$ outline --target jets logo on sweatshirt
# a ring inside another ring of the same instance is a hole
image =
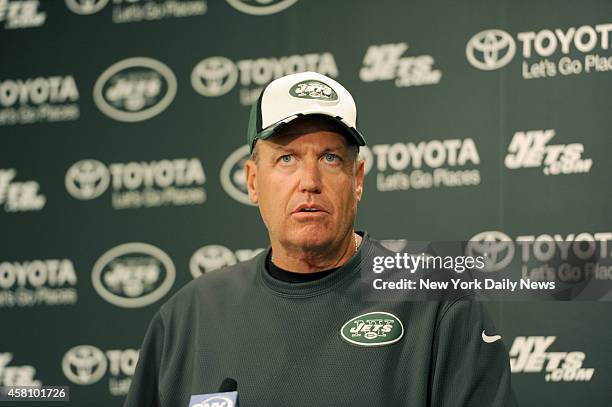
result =
[[[403,337],[404,331],[403,323],[394,315],[386,312],[370,312],[353,318],[344,324],[341,330],[341,335],[343,339],[350,343],[355,345],[368,347],[389,345],[397,342]]]

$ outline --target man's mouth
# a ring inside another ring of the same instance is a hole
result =
[[[294,214],[299,213],[309,213],[313,214],[318,213],[327,213],[327,211],[322,207],[318,205],[310,204],[302,204],[295,208],[293,212]]]

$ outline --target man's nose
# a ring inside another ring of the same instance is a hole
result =
[[[300,192],[321,193],[321,171],[318,160],[314,159],[308,159],[303,162],[302,166],[302,170],[300,176]]]

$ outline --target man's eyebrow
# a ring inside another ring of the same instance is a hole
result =
[[[322,154],[331,153],[342,154],[342,155],[346,154],[347,156],[349,153],[349,149],[342,145],[337,145],[335,146],[327,147],[322,150]]]
[[[280,145],[273,145],[271,146],[275,151],[276,152],[282,152],[293,151],[291,148]]]
[[[341,152],[344,150],[348,150],[345,146],[341,144],[337,144],[337,145],[328,146],[321,149],[321,153],[334,152]],[[295,148],[290,147],[276,144],[271,146],[275,153],[276,152],[294,152]]]

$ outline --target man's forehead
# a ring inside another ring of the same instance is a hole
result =
[[[324,130],[316,130],[303,133],[296,133],[280,134],[266,140],[261,140],[261,142],[274,150],[284,151],[290,149],[305,147],[313,147],[317,149],[328,150],[344,150],[348,149],[348,143],[345,137],[335,132]]]
[[[346,128],[334,120],[328,117],[320,115],[309,115],[301,117],[281,126],[269,140],[273,141],[305,135],[318,132],[335,133],[343,138],[347,145],[347,132]]]

